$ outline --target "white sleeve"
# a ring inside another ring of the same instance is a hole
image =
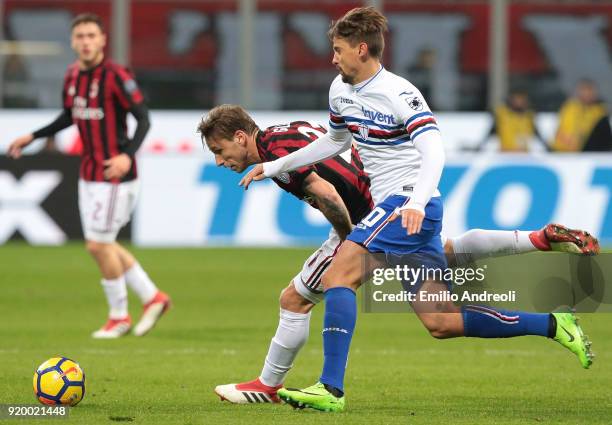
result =
[[[408,203],[400,209],[415,209],[424,213],[425,207],[436,190],[437,189],[444,165],[445,157],[442,140],[439,131],[428,131],[420,135],[415,142],[416,149],[420,152],[422,159],[418,181],[413,189],[413,193]]]
[[[352,135],[347,131],[340,132],[328,133],[320,137],[308,145],[288,155],[263,164],[264,174],[267,177],[273,177],[285,172],[292,171],[301,167],[320,162],[335,156],[349,148],[352,142]]]
[[[410,200],[402,209],[414,209],[424,212],[425,207],[436,190],[444,167],[445,156],[441,137],[436,120],[424,98],[417,88],[408,84],[399,95],[394,99],[394,103],[398,117],[405,126],[406,130],[414,146],[418,150],[422,157],[419,175]]]

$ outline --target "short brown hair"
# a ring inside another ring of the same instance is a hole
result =
[[[202,118],[197,130],[201,135],[203,143],[207,139],[224,139],[231,140],[237,130],[242,130],[250,134],[259,128],[247,112],[240,105],[224,104],[211,109],[206,116]]]
[[[102,33],[105,33],[105,29],[102,20],[98,15],[91,13],[83,13],[78,15],[72,20],[71,25],[71,31],[77,26],[81,24],[88,23],[93,23],[97,25],[100,29]]]
[[[381,59],[385,45],[384,38],[384,34],[387,30],[387,19],[372,6],[355,8],[349,11],[342,17],[338,20],[333,22],[328,32],[329,39],[333,41],[334,38],[341,38],[345,39],[352,45],[363,42],[367,44],[369,53],[373,57]]]

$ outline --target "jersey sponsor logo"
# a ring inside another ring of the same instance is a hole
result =
[[[388,124],[396,124],[394,116],[391,114],[384,114],[378,111],[372,111],[362,107],[362,111],[365,117],[371,120],[376,122],[380,122]]]
[[[363,123],[360,123],[358,126],[358,131],[363,140],[366,140],[368,137],[369,133],[369,129],[367,125]]]
[[[347,98],[341,97],[340,98],[340,103],[350,104],[354,104],[353,100]]]
[[[98,96],[99,90],[99,84],[98,79],[93,79],[91,83],[89,94],[90,99],[91,98],[95,98]]]
[[[87,99],[79,96],[75,96],[72,109],[72,117],[76,119],[89,120],[102,120],[105,116],[102,108],[93,108],[87,107]]]
[[[405,99],[405,100],[410,107],[411,108],[416,111],[421,111],[423,108],[423,103],[420,98],[416,97],[412,97],[412,98]]]

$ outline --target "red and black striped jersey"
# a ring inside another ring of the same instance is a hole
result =
[[[128,153],[132,158],[132,168],[120,181],[132,180],[137,177],[136,164],[133,154],[128,148],[129,142],[127,131],[127,112],[143,102],[143,96],[129,70],[105,58],[100,64],[91,69],[81,70],[76,62],[69,66],[64,79],[63,94],[63,102],[64,110],[70,113],[73,123],[77,125],[83,145],[83,150],[80,171],[81,178],[87,181],[105,181],[103,174],[105,160],[122,153]]]
[[[349,212],[353,224],[357,224],[362,218],[370,212],[374,205],[369,188],[370,180],[364,170],[363,165],[355,148],[351,146],[350,162],[339,155],[319,163],[282,174],[273,178],[274,182],[284,190],[291,193],[299,199],[307,201],[317,209],[316,203],[310,201],[304,190],[304,181],[311,172],[315,172],[322,178],[332,184],[343,200]],[[326,128],[303,121],[296,121],[288,124],[273,126],[259,132],[256,139],[256,144],[260,158],[265,162],[277,159],[306,146],[326,132]]]

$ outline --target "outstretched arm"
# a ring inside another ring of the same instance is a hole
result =
[[[322,136],[305,147],[298,150],[286,156],[277,159],[273,161],[256,165],[249,173],[242,178],[239,184],[247,190],[252,181],[257,181],[276,176],[284,172],[292,171],[301,167],[309,165],[323,161],[337,155],[350,147],[352,141],[352,137],[348,131],[336,133],[333,137],[329,132]]]
[[[32,133],[24,135],[14,140],[10,145],[8,149],[8,156],[16,159],[21,156],[22,149],[29,145],[34,140],[38,138],[51,136],[73,124],[69,109],[63,109],[57,118],[50,124]]]

